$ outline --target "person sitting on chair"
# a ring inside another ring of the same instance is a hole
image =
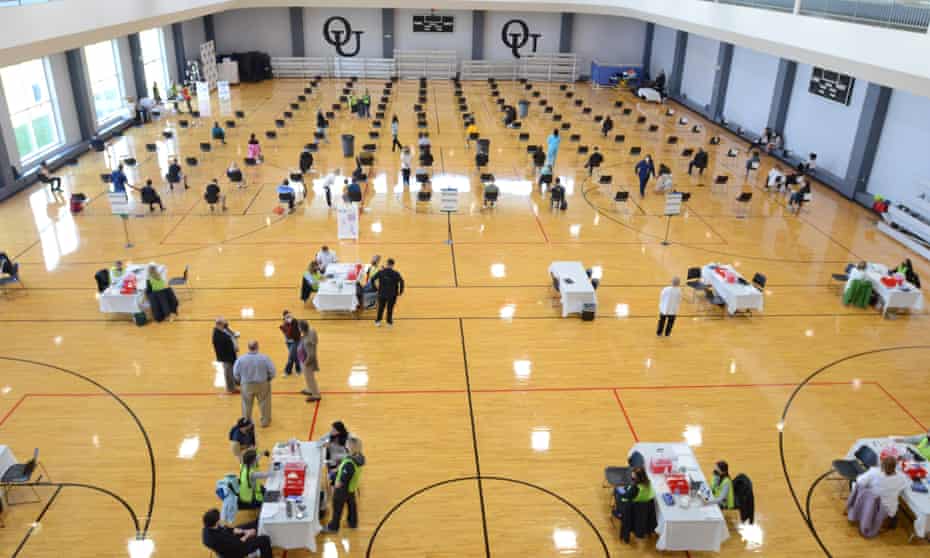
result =
[[[794,211],[795,214],[800,213],[807,194],[810,194],[811,190],[810,186],[802,176],[797,183],[798,189],[792,193],[789,202],[789,209]]]
[[[239,188],[245,188],[245,183],[242,171],[238,167],[235,162],[236,161],[232,161],[226,171],[227,178],[231,181],[230,182],[238,184]]]
[[[165,210],[162,202],[160,196],[154,188],[153,183],[151,179],[147,179],[145,185],[141,188],[136,188],[130,185],[130,187],[139,191],[141,196],[141,200],[143,204],[148,204],[149,206],[150,212],[153,212],[156,204],[159,206],[161,211]]]
[[[262,152],[260,144],[254,133],[252,133],[248,141],[247,150],[247,157],[256,161],[257,162],[261,162],[262,158]]]
[[[506,105],[502,108],[505,114],[503,121],[503,123],[507,128],[511,127],[516,120],[516,111],[512,105]]]
[[[286,177],[277,188],[278,198],[280,202],[286,202],[288,205],[289,212],[293,212],[295,208],[296,194],[294,188],[290,185],[289,181]]]
[[[376,302],[376,298],[374,294],[377,290],[370,280],[379,270],[381,256],[376,254],[372,258],[370,263],[365,270],[363,275],[358,278],[357,285],[358,311],[361,311],[374,306]],[[370,302],[369,304],[366,304],[366,294]]]
[[[301,300],[305,305],[312,293],[319,291],[320,283],[323,277],[320,267],[316,260],[309,263],[307,271],[305,271],[302,277],[301,288]]]
[[[220,126],[219,122],[215,121],[213,127],[211,131],[211,135],[214,140],[220,140],[223,145],[226,145],[225,139],[226,135],[224,129]]]
[[[239,509],[256,509],[261,508],[264,496],[264,488],[263,483],[264,479],[268,478],[269,474],[258,470],[258,453],[253,449],[243,452],[239,476]]]
[[[176,158],[174,158],[169,165],[166,177],[170,190],[173,190],[175,185],[183,182],[185,190],[189,188],[186,176],[182,173],[182,169]]]
[[[312,167],[314,161],[312,152],[308,148],[304,148],[301,152],[299,156],[299,166],[301,173],[306,174],[309,172]]]
[[[62,192],[61,183],[61,178],[52,175],[52,172],[46,161],[41,161],[37,177],[40,183],[51,185],[51,192]]]
[[[717,504],[724,509],[731,509],[735,508],[735,496],[728,468],[728,463],[725,461],[718,461],[715,465],[711,485],[712,498],[707,504]]]
[[[467,124],[465,132],[466,138],[466,148],[470,148],[472,139],[476,141],[480,134],[474,120],[469,120]]]
[[[244,453],[249,450],[256,450],[257,446],[254,423],[251,419],[242,416],[231,429],[229,433],[229,439],[231,443],[232,452],[240,462]]]
[[[257,534],[258,520],[235,527],[225,527],[220,525],[220,512],[215,508],[207,511],[203,516],[202,544],[222,558],[246,558],[256,551],[260,552],[260,558],[273,558],[270,536]]]
[[[500,190],[498,186],[492,182],[484,185],[484,197],[483,206],[487,208],[488,207],[495,207],[496,205]]]
[[[855,482],[857,487],[868,488],[879,496],[880,504],[890,519],[891,528],[896,527],[899,498],[902,493],[911,483],[909,477],[897,470],[897,461],[895,457],[886,456],[881,459],[880,467],[873,467],[858,477]]]
[[[554,205],[560,204],[564,201],[565,197],[565,188],[563,187],[559,178],[556,178],[554,184],[550,190],[550,197],[551,205],[556,206]]]
[[[765,189],[779,191],[784,187],[785,180],[785,176],[781,168],[777,164],[770,169],[767,177]]]
[[[631,484],[627,487],[622,500],[636,503],[653,501],[655,497],[655,491],[650,482],[645,470],[641,467],[634,467],[631,473]]]
[[[217,203],[221,203],[221,211],[227,211],[226,202],[226,196],[222,194],[216,179],[214,177],[213,181],[208,184],[205,189],[204,199],[209,205],[211,212],[215,210],[215,206]]]
[[[352,182],[348,184],[347,189],[348,202],[361,203],[363,198],[363,194],[360,186],[357,181],[353,178]]]
[[[591,177],[595,169],[599,167],[603,163],[604,157],[600,152],[598,147],[594,145],[593,151],[586,162],[585,167],[588,171],[588,176]]]
[[[699,172],[701,176],[708,165],[708,153],[701,148],[698,148],[698,150],[695,154],[692,160],[689,164],[688,173],[690,177],[693,168],[697,168]]]

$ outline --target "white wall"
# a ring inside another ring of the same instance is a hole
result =
[[[785,143],[788,148],[803,159],[810,151],[818,154],[818,168],[825,170],[841,178],[845,177],[868,84],[865,80],[855,80],[852,99],[849,106],[812,94],[808,90],[812,67],[805,64],[799,64],[790,101],[784,133]]]
[[[779,59],[773,56],[742,47],[735,47],[734,50],[723,114],[728,120],[735,123],[747,130],[760,134],[767,125],[777,74]]]
[[[117,39],[120,67],[121,65],[121,73],[123,81],[123,88],[124,96],[136,97],[137,93],[135,85],[133,68],[128,37],[124,36]],[[91,98],[94,96],[91,93]]]
[[[501,36],[503,27],[509,20],[516,19],[522,20],[528,25],[530,33],[541,33],[537,43],[537,53],[559,53],[561,22],[561,13],[521,12],[500,12],[496,11],[487,13],[485,18],[484,55],[486,60],[514,60],[511,48],[504,44]],[[521,54],[531,54],[532,42],[531,40],[520,50]],[[510,27],[510,32],[518,32],[518,27],[514,25]]]
[[[444,10],[436,11],[435,15],[450,15],[455,17],[453,33],[413,33],[413,15],[429,14],[430,10],[397,9],[394,14],[394,33],[395,49],[400,50],[450,50],[456,52],[459,60],[470,60],[472,56],[472,30],[473,20],[471,11],[458,11]]]
[[[649,73],[652,79],[656,77],[663,69],[669,79],[673,72],[673,66],[676,35],[676,30],[667,27],[656,25],[654,31]]]
[[[579,56],[579,73],[590,74],[590,62],[595,59],[603,63],[618,64],[641,65],[644,52],[646,27],[645,22],[629,18],[609,16],[598,16],[586,14],[576,14],[573,19],[572,51]]]
[[[381,9],[304,8],[304,32],[306,56],[311,57],[325,57],[338,56],[335,47],[326,42],[323,37],[323,27],[326,20],[333,16],[341,16],[346,18],[354,30],[362,30],[361,43],[358,57],[368,57],[381,58],[383,46],[382,17]],[[355,44],[354,40],[343,50],[354,49]]]
[[[681,92],[692,101],[703,107],[710,104],[717,64],[719,49],[719,41],[689,34],[687,44],[682,81]]]
[[[185,61],[200,60],[200,45],[206,42],[206,38],[203,18],[197,18],[182,22],[182,32],[184,41]]]
[[[919,187],[919,183],[930,181],[930,160],[927,156],[927,147],[930,143],[930,129],[927,125],[930,120],[930,99],[899,90],[895,90],[892,95],[867,190],[873,194],[880,194],[891,200],[902,201],[926,190]]]
[[[216,41],[216,53],[223,54],[238,52],[257,51],[266,53],[273,57],[292,56],[292,47],[289,12],[288,8],[260,8],[226,11],[213,16],[214,30]]]

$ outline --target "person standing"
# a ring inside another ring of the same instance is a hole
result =
[[[328,123],[321,108],[317,111],[316,119],[317,131],[320,132],[323,142],[329,144],[328,139],[326,133],[328,127]]]
[[[747,180],[752,171],[758,169],[760,165],[761,161],[760,156],[758,151],[753,151],[751,154],[749,159],[747,159],[745,167],[746,169],[746,176]]]
[[[192,99],[189,86],[187,84],[182,88],[181,93],[187,107],[189,113],[193,113],[192,104]]]
[[[302,174],[307,174],[312,167],[314,159],[312,153],[309,148],[305,148],[301,152],[299,156],[299,167]]]
[[[679,308],[681,298],[680,285],[680,280],[677,276],[672,279],[671,285],[666,287],[661,291],[659,309],[659,319],[656,333],[658,337],[663,335],[663,330],[666,337],[670,336]]]
[[[231,429],[229,433],[229,437],[232,453],[241,462],[244,453],[249,450],[256,450],[257,446],[254,424],[249,418],[241,417]]]
[[[607,137],[612,130],[614,126],[613,121],[609,115],[606,115],[603,120],[601,130],[603,137]]]
[[[399,131],[399,122],[398,118],[395,113],[392,118],[391,124],[392,144],[392,153],[395,152],[395,148],[403,149],[403,147],[399,141],[398,137]]]
[[[547,139],[547,165],[554,167],[555,165],[561,140],[558,129],[554,129],[551,135]]]
[[[41,183],[50,185],[52,192],[62,192],[61,182],[61,178],[52,175],[52,172],[46,161],[42,161],[40,164],[39,170],[37,174],[37,178]]]
[[[409,187],[411,170],[412,154],[409,147],[403,147],[401,153],[401,164],[402,182],[404,187]]]
[[[698,150],[695,154],[692,160],[689,164],[688,171],[689,176],[691,175],[693,168],[697,168],[699,170],[699,174],[702,175],[708,164],[708,154],[702,148],[698,148]]]
[[[371,281],[377,290],[378,294],[378,301],[377,314],[375,322],[376,327],[380,328],[385,308],[387,308],[387,323],[390,328],[393,324],[393,310],[398,297],[402,295],[404,290],[404,282],[402,276],[394,269],[395,261],[390,257],[386,263],[386,267],[380,270],[372,276]]]
[[[595,169],[599,167],[603,163],[604,157],[600,152],[598,147],[594,145],[593,151],[586,162],[585,167],[588,171],[588,175],[590,178],[593,174]]]
[[[110,180],[113,188],[113,193],[126,193],[126,189],[127,185],[132,186],[129,182],[123,170],[124,168],[121,162],[116,169],[112,171]]]
[[[318,384],[316,378],[316,374],[319,370],[319,366],[317,354],[318,340],[318,336],[316,331],[310,327],[309,322],[305,320],[299,320],[298,325],[300,336],[296,351],[298,360],[303,371],[306,385],[306,389],[300,391],[307,396],[306,402],[313,402],[321,400],[321,396]]]
[[[325,273],[328,265],[333,263],[337,263],[338,259],[336,253],[329,249],[328,245],[323,245],[316,255],[314,259],[318,264],[321,272]]]
[[[639,187],[641,198],[645,196],[646,187],[650,177],[655,177],[656,173],[654,164],[651,155],[647,155],[644,159],[637,163],[634,169],[639,179]]]
[[[259,353],[259,345],[258,341],[253,340],[248,343],[249,352],[236,360],[233,371],[234,379],[241,385],[242,403],[242,416],[251,420],[253,403],[257,399],[259,404],[261,417],[260,423],[263,428],[270,425],[272,420],[271,383],[276,374],[275,368],[270,358],[263,354]]]
[[[339,532],[343,509],[347,504],[348,508],[347,522],[349,527],[355,529],[358,525],[358,519],[356,501],[356,494],[365,462],[360,438],[350,437],[347,442],[348,454],[339,463],[334,481],[333,508],[330,522],[322,531],[329,533]]]
[[[215,323],[215,327],[213,331],[212,341],[215,353],[216,361],[222,365],[224,372],[224,376],[227,394],[239,393],[233,373],[233,367],[237,359],[238,347],[237,334],[229,328],[229,323],[222,317],[218,317]]]
[[[279,328],[284,336],[286,344],[288,356],[284,372],[285,376],[290,376],[296,364],[296,371],[299,375],[301,371],[301,363],[297,357],[297,345],[301,337],[297,321],[288,310],[284,310],[282,323]]]

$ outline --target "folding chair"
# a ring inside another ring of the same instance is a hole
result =
[[[752,280],[752,284],[758,288],[764,291],[767,280],[766,276],[758,272],[754,274]]]
[[[35,448],[32,458],[29,461],[12,465],[5,471],[0,481],[0,487],[3,487],[6,494],[6,499],[9,506],[24,504],[38,503],[41,502],[41,498],[33,485],[29,484],[31,482],[32,476],[37,466],[41,466],[38,460],[39,449]],[[20,501],[13,503],[10,497],[13,488],[18,485],[25,485],[29,487],[35,496],[35,500],[30,500]],[[45,477],[49,476],[42,466]],[[40,476],[39,481],[43,478]]]
[[[726,191],[729,177],[726,175],[719,175],[715,177],[712,187],[712,191]]]
[[[182,276],[168,279],[168,286],[173,288],[176,287],[184,287],[186,292],[191,299],[192,297],[192,291],[189,279],[189,265],[185,265],[184,271]]]
[[[736,205],[738,218],[745,218],[749,211],[749,205],[751,201],[752,197],[752,192],[743,192],[735,199]]]
[[[615,193],[613,201],[615,209],[619,204],[623,204],[628,207],[629,196],[629,192],[624,190],[619,190]]]
[[[12,262],[11,272],[8,276],[0,278],[0,290],[3,294],[7,293],[6,287],[14,283],[19,284],[23,290],[25,287],[21,279],[19,271],[20,271],[20,266],[19,262]]]
[[[687,269],[686,282],[686,286],[692,289],[692,302],[696,302],[696,293],[699,291],[706,291],[709,287],[702,282],[702,271],[700,267],[691,267]]]

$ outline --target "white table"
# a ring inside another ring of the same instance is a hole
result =
[[[273,490],[283,491],[284,479],[284,463],[292,461],[302,461],[306,464],[305,483],[301,502],[305,507],[302,518],[297,518],[298,505],[293,506],[293,516],[288,519],[286,509],[286,500],[282,497],[280,501],[272,503],[263,503],[259,518],[259,534],[270,536],[272,546],[289,550],[304,548],[312,552],[316,552],[316,536],[322,530],[319,521],[320,493],[324,451],[321,442],[298,442],[299,455],[292,455],[286,443],[277,445],[271,454],[272,463],[281,463],[280,468],[272,473],[265,483],[266,492]]]
[[[2,477],[10,467],[18,463],[17,459],[10,448],[4,445],[0,445],[0,477]],[[0,487],[0,499],[2,499],[4,503],[4,510],[8,508],[6,504],[6,495],[4,490]]]
[[[662,97],[660,93],[653,88],[639,88],[637,91],[637,96],[649,102],[662,103]]]
[[[888,275],[888,269],[885,265],[877,263],[867,263],[866,278],[871,282],[873,290],[881,299],[883,304],[882,315],[884,317],[889,309],[904,309],[919,313],[923,307],[923,299],[921,290],[906,281],[899,287],[888,287],[881,282],[881,278]],[[846,288],[848,289],[852,279],[847,282]]]
[[[549,266],[549,275],[558,281],[562,308],[562,318],[571,313],[581,313],[585,304],[597,304],[596,295],[594,288],[581,262],[556,261]]]
[[[347,278],[350,271],[354,270],[358,263],[332,263],[327,266],[324,277],[321,281],[319,290],[314,298],[313,302],[318,311],[339,311],[352,312],[356,310],[358,305],[356,281]]]
[[[703,267],[701,278],[703,283],[712,287],[715,293],[721,297],[726,303],[728,312],[732,316],[736,311],[749,310],[763,311],[763,293],[752,284],[741,284],[738,280],[733,283],[729,283],[714,270],[712,266],[718,267],[735,272],[738,278],[742,277],[731,265],[709,264]]]
[[[217,81],[226,81],[232,84],[238,84],[240,81],[238,62],[231,60],[227,58],[217,64]]]
[[[99,297],[99,308],[102,313],[128,313],[133,314],[142,312],[148,305],[145,295],[146,282],[148,277],[148,264],[142,265],[130,265],[126,267],[124,273],[117,282],[106,289]],[[129,275],[135,275],[137,282],[137,289],[135,294],[124,294],[120,292],[123,282]],[[167,282],[167,267],[161,264],[155,264],[163,279]]]
[[[651,457],[660,456],[671,458],[673,465],[673,472],[681,472],[682,467],[690,480],[698,480],[708,484],[694,456],[692,449],[685,443],[656,443],[640,442],[633,446],[629,454],[637,451],[644,456],[647,474],[655,491],[655,501],[658,525],[656,531],[659,536],[656,548],[660,550],[691,551],[706,551],[719,552],[721,543],[730,537],[726,522],[720,507],[715,504],[706,504],[698,497],[691,497],[687,508],[681,506],[680,496],[675,496],[676,500],[675,504],[670,506],[662,499],[662,494],[669,492],[665,482],[665,474],[654,474],[648,469]]]
[[[901,498],[912,512],[915,517],[913,528],[916,536],[924,539],[928,534],[928,525],[930,525],[930,493],[922,493],[914,492],[909,485],[902,494]],[[856,441],[852,446],[847,455],[847,459],[855,459],[855,452],[863,445],[870,447],[879,457],[883,448],[887,446],[895,446],[901,455],[907,455],[906,448],[912,448],[916,453],[916,448],[908,444],[897,443],[888,438],[864,438]]]

